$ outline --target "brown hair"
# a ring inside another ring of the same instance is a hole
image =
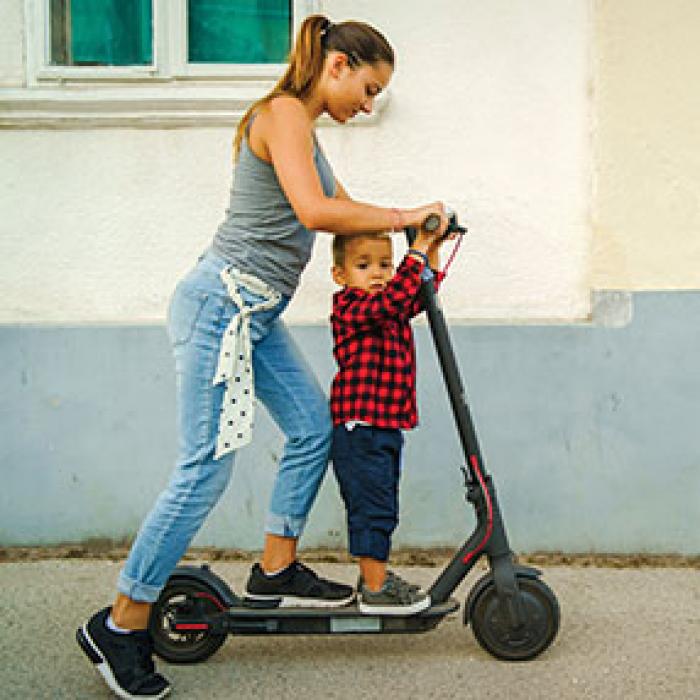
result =
[[[385,239],[392,243],[391,237],[387,232],[374,232],[345,235],[338,234],[334,235],[332,246],[332,253],[333,265],[339,267],[343,267],[345,263],[345,256],[348,245],[354,241],[362,239]]]
[[[289,58],[289,64],[283,76],[269,93],[252,104],[238,124],[234,141],[234,158],[238,156],[241,144],[254,112],[274,98],[281,95],[290,95],[303,100],[311,94],[321,74],[325,58],[329,51],[339,51],[347,55],[349,65],[354,68],[367,63],[374,65],[380,62],[386,62],[393,68],[395,59],[392,47],[381,33],[366,23],[355,21],[346,21],[335,25],[325,16],[316,14],[307,17],[301,25]]]

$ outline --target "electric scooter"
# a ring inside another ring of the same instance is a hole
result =
[[[459,607],[459,602],[450,596],[482,556],[487,556],[489,571],[473,585],[464,605],[463,622],[470,625],[479,644],[489,653],[501,660],[522,661],[533,659],[549,647],[558,633],[560,618],[559,604],[553,592],[541,579],[541,570],[518,564],[510,549],[492,478],[486,471],[444,316],[438,303],[430,269],[425,269],[420,291],[465,457],[465,465],[460,467],[464,476],[465,498],[476,510],[476,528],[429,588],[431,606],[420,613],[402,616],[371,615],[360,613],[356,604],[336,608],[264,607],[238,596],[207,565],[176,567],[152,610],[149,626],[156,654],[171,663],[192,663],[204,661],[219,649],[228,635],[370,634],[419,633],[431,630]],[[452,256],[467,231],[451,212],[446,234],[458,239]],[[430,215],[422,225],[427,231],[438,229],[440,221],[438,215]],[[409,245],[415,237],[416,229],[406,229]]]

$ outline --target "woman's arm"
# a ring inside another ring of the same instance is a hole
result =
[[[326,197],[313,161],[312,124],[303,104],[297,98],[282,96],[271,101],[255,122],[262,130],[261,135],[282,188],[300,222],[309,229],[351,234],[396,229],[405,226],[419,226],[427,215],[432,212],[438,213],[443,220],[442,231],[447,226],[441,203],[437,203],[413,209],[398,210],[357,202],[346,196]]]
[[[353,201],[337,178],[335,180],[336,189],[335,192],[335,196],[337,199],[341,199],[349,201]]]

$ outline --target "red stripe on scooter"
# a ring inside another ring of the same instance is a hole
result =
[[[201,623],[183,623],[181,624],[177,623],[174,626],[177,631],[184,630],[205,630],[209,629],[209,625]]]
[[[468,564],[474,556],[482,550],[490,538],[493,530],[493,509],[489,493],[485,483],[479,466],[479,462],[476,455],[470,455],[469,460],[479,482],[485,497],[487,505],[487,526],[485,536],[476,548],[467,553],[462,560],[464,564]]]
[[[199,592],[194,594],[196,598],[203,598],[209,600],[215,604],[218,609],[222,611],[226,610],[226,608],[217,598],[210,594],[203,592]]]

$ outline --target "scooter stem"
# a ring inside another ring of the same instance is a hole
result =
[[[427,314],[434,343],[445,382],[465,457],[466,467],[469,471],[469,483],[478,483],[473,468],[472,458],[476,457],[484,479],[488,476],[482,457],[476,433],[463,386],[444,315],[438,303],[432,275],[428,275],[423,278],[420,290],[420,297]],[[410,246],[414,231],[407,230],[406,234]]]
[[[438,302],[432,273],[424,274],[420,290],[420,297],[427,314],[431,332],[449,397],[465,459],[467,498],[475,508],[477,516],[477,528],[430,589],[431,599],[440,602],[447,599],[482,554],[487,554],[490,562],[499,596],[505,605],[511,628],[516,630],[524,621],[522,605],[518,592],[511,552],[492,480],[487,472],[482,456],[445,318]],[[409,246],[415,236],[415,230],[406,230]],[[491,508],[490,523],[487,518],[487,505]],[[452,222],[457,226],[455,217]]]

